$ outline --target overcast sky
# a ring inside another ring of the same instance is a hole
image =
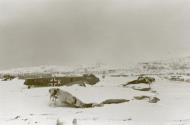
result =
[[[83,64],[89,64],[99,62],[114,64],[127,64],[132,62],[145,61],[184,56],[190,56],[190,0],[0,0],[0,69],[29,66],[42,65],[60,65]]]

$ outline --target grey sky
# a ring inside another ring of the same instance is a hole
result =
[[[189,56],[190,50],[190,0],[0,0],[0,69],[48,64],[49,65],[87,64],[91,63],[102,62],[113,64],[125,64],[133,62],[141,61],[162,59],[170,57]]]

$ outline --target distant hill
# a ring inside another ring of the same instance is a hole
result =
[[[0,71],[0,75],[9,74],[18,76],[19,74],[20,76],[29,74],[30,75],[56,75],[74,75],[90,73],[98,74],[121,75],[130,75],[149,74],[183,74],[190,75],[190,57],[186,57],[184,58],[180,58],[163,60],[148,62],[143,62],[136,64],[132,65],[120,66],[113,66],[100,63],[93,65],[86,66],[82,65],[78,66],[63,66],[47,65],[32,67],[26,67],[13,69]]]

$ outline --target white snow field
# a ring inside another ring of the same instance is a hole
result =
[[[81,87],[76,85],[68,87],[60,87],[60,88],[69,92],[76,96],[85,102],[100,102],[106,99],[117,98],[123,98],[131,100],[125,103],[119,104],[113,104],[105,105],[102,107],[84,108],[55,107],[50,105],[48,89],[52,87],[33,88],[29,89],[23,84],[24,80],[15,79],[11,81],[0,81],[0,125],[56,125],[57,118],[65,125],[72,125],[73,119],[77,119],[77,125],[190,125],[190,83],[184,82],[178,82],[166,80],[155,76],[157,82],[151,83],[152,91],[142,91],[134,90],[130,87],[124,87],[120,85],[132,80],[136,79],[136,77],[128,76],[130,77],[114,77],[106,76],[105,79],[100,79],[100,82],[93,86]],[[132,97],[136,96],[140,96],[143,95],[154,96],[159,97],[160,101],[156,103],[149,103],[148,100],[136,100]]]

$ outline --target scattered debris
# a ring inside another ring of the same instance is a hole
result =
[[[151,97],[147,96],[135,96],[134,99],[138,100],[149,99]]]
[[[15,119],[19,119],[20,117],[21,116],[17,116],[12,119],[14,120]]]
[[[5,74],[4,76],[3,74],[3,78],[2,81],[6,81],[11,80],[15,78],[16,78],[16,77],[9,74]]]
[[[167,75],[169,76],[165,76],[164,78],[172,81],[185,82],[186,82],[190,83],[190,76],[188,75]]]
[[[139,100],[149,99],[148,100],[148,102],[151,103],[158,103],[156,102],[160,101],[160,99],[156,97],[144,96],[135,96],[134,99]]]
[[[154,79],[156,78],[144,76],[140,76],[136,79],[138,80],[134,80],[127,83],[122,86],[126,86],[132,84],[138,84],[142,83],[149,84],[149,85],[156,80]]]
[[[154,98],[150,98],[149,103],[158,103],[156,102],[160,101],[160,99],[156,97],[152,97]]]
[[[132,89],[140,91],[150,91],[152,89],[150,87],[146,88],[137,88],[133,86]]]
[[[167,79],[173,81],[180,81],[184,82],[185,80],[183,76],[179,75],[173,75],[165,77]]]
[[[131,100],[121,99],[108,99],[104,101],[100,104],[119,104],[120,103],[129,102]]]

